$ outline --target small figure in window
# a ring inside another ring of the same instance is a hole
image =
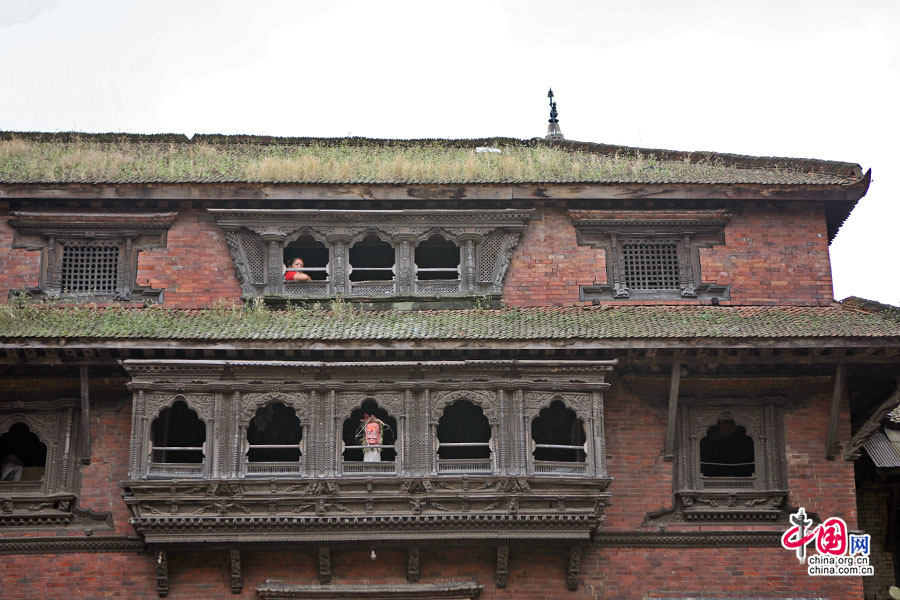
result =
[[[21,459],[16,455],[12,453],[9,453],[4,455],[0,461],[0,480],[5,481],[20,481],[24,470],[24,465]]]
[[[302,258],[297,257],[285,262],[286,269],[284,274],[285,278],[285,281],[310,281],[312,277],[301,270],[304,268],[304,262]]]
[[[365,447],[363,451],[364,455],[363,462],[381,462],[381,448],[369,446],[381,446],[383,439],[383,430],[386,426],[384,422],[373,415],[365,414],[361,422],[360,429],[358,433],[360,445]]]

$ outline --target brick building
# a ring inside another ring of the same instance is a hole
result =
[[[791,513],[802,507],[817,519],[839,517],[857,531],[857,499],[851,436],[894,392],[900,364],[900,318],[891,308],[859,300],[834,302],[827,245],[868,186],[870,175],[851,163],[648,150],[560,140],[326,140],[209,136],[116,136],[1,134],[0,150],[0,294],[11,299],[0,308],[1,361],[0,597],[260,598],[859,598],[865,589],[860,577],[814,577],[779,543]],[[868,596],[881,598],[890,582],[881,570],[864,584]]]

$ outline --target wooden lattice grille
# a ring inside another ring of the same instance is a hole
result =
[[[116,290],[120,249],[117,245],[67,245],[63,247],[61,267],[61,288],[63,293],[115,294]]]
[[[630,289],[643,290],[670,290],[679,288],[679,266],[677,244],[669,242],[648,242],[628,243],[622,245],[623,260],[626,286]]]

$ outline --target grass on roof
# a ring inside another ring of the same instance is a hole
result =
[[[476,153],[475,149],[426,142],[420,145],[394,146],[326,145],[286,145],[128,142],[104,143],[78,140],[65,142],[10,139],[0,141],[0,182],[196,181],[329,182],[362,181],[385,182],[478,182],[555,181],[695,181],[699,179],[730,180],[738,170],[712,161],[698,162],[658,160],[651,155],[608,156],[537,145],[502,145],[500,153]]]

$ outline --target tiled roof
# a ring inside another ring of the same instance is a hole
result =
[[[394,184],[526,183],[681,184],[851,185],[865,178],[859,164],[821,160],[747,156],[708,152],[684,152],[571,141],[521,140],[510,138],[492,138],[453,140],[392,140],[357,138],[280,138],[260,136],[197,135],[192,138],[171,134],[156,135],[0,132],[0,184],[47,183],[221,183],[240,182]],[[475,153],[482,146],[501,148],[502,153]]]
[[[600,340],[706,338],[900,338],[900,318],[890,314],[861,311],[836,304],[828,307],[619,306],[514,308],[499,310],[396,311],[356,311],[344,308],[336,313],[303,309],[272,311],[261,309],[180,310],[161,308],[61,308],[33,305],[0,305],[0,338],[58,338],[196,340],[369,340],[373,341],[428,340]]]

